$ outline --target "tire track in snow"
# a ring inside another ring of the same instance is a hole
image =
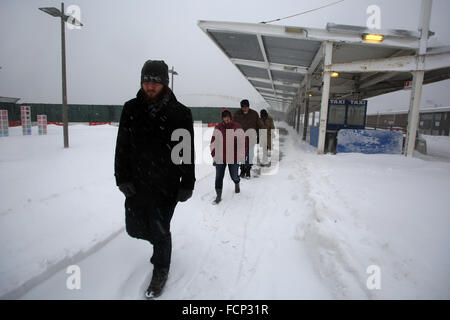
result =
[[[124,227],[102,240],[98,242],[94,245],[86,250],[82,250],[75,254],[69,257],[65,257],[65,258],[49,265],[43,272],[31,278],[15,289],[1,296],[0,295],[0,300],[14,300],[19,299],[31,290],[45,282],[61,271],[66,269],[70,265],[77,265],[83,260],[93,255],[102,249],[108,244],[118,237],[122,232],[126,232]]]

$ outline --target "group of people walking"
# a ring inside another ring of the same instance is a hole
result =
[[[263,152],[267,152],[270,154],[272,146],[272,129],[275,129],[273,120],[264,108],[259,114],[254,110],[250,108],[249,101],[245,99],[240,102],[240,109],[235,112],[233,117],[230,109],[223,109],[221,113],[221,122],[217,124],[213,132],[210,145],[211,153],[216,171],[215,187],[216,195],[215,204],[219,203],[222,199],[223,180],[226,168],[227,166],[231,177],[235,185],[235,193],[240,193],[240,178],[250,178],[253,162],[255,145],[259,142],[259,138],[260,133],[267,134],[263,148]],[[228,139],[233,138],[231,142]]]
[[[150,261],[153,265],[152,279],[145,293],[146,298],[154,298],[161,294],[168,278],[172,251],[172,242],[170,224],[177,202],[184,202],[192,197],[195,183],[194,142],[193,120],[191,110],[179,102],[169,87],[168,66],[164,61],[149,60],[142,66],[139,91],[135,97],[124,104],[120,120],[115,151],[115,177],[118,188],[125,196],[125,223],[127,233],[132,237],[148,241],[153,247],[153,253]],[[227,165],[235,185],[235,192],[240,193],[239,181],[241,176],[249,178],[253,159],[253,150],[257,140],[258,129],[273,128],[273,122],[263,109],[260,117],[257,112],[249,108],[249,100],[241,100],[241,109],[232,116],[231,110],[224,109],[221,114],[222,120],[215,128],[212,142],[212,154],[216,168],[216,203],[221,200],[224,173]],[[174,132],[181,130],[186,134],[178,141],[173,140]],[[224,142],[230,132],[239,134],[232,136],[219,147],[219,142]],[[178,149],[180,144],[187,144],[186,148]],[[229,147],[229,142],[235,142],[233,146]],[[239,164],[241,169],[240,176],[238,172]]]

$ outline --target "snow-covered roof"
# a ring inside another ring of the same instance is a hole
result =
[[[0,103],[16,103],[19,99],[20,101],[20,98],[6,97],[1,97],[0,95]]]
[[[425,107],[421,107],[420,112],[421,113],[427,113],[446,112],[450,112],[450,107],[439,107],[433,108]],[[401,110],[385,111],[370,113],[367,114],[369,115],[377,115],[398,114],[405,114],[409,112],[408,109],[403,109]]]

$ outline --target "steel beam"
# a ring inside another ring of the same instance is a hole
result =
[[[328,104],[330,87],[331,73],[330,71],[324,70],[323,75],[323,83],[321,104],[320,115],[320,123],[318,143],[318,147],[317,154],[324,154],[325,150],[325,143],[327,122]],[[324,65],[330,65],[332,60],[333,42],[327,41],[324,47],[325,54],[324,55]]]

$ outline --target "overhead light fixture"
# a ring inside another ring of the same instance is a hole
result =
[[[380,34],[363,34],[363,39],[365,42],[380,43],[384,40],[384,36]]]
[[[309,97],[313,97],[312,96],[311,92],[310,94],[308,94]]]
[[[305,32],[305,30],[301,28],[295,27],[290,27],[286,26],[285,28],[285,32],[287,33],[296,34],[301,34]]]
[[[335,78],[339,76],[339,73],[337,72],[333,72],[331,75],[331,77]]]
[[[297,68],[296,67],[288,66],[283,66],[284,70],[291,71],[295,71]]]
[[[61,17],[61,15],[62,15],[60,10],[56,8],[52,7],[42,7],[44,8],[39,8],[39,10],[43,11],[55,17]]]

